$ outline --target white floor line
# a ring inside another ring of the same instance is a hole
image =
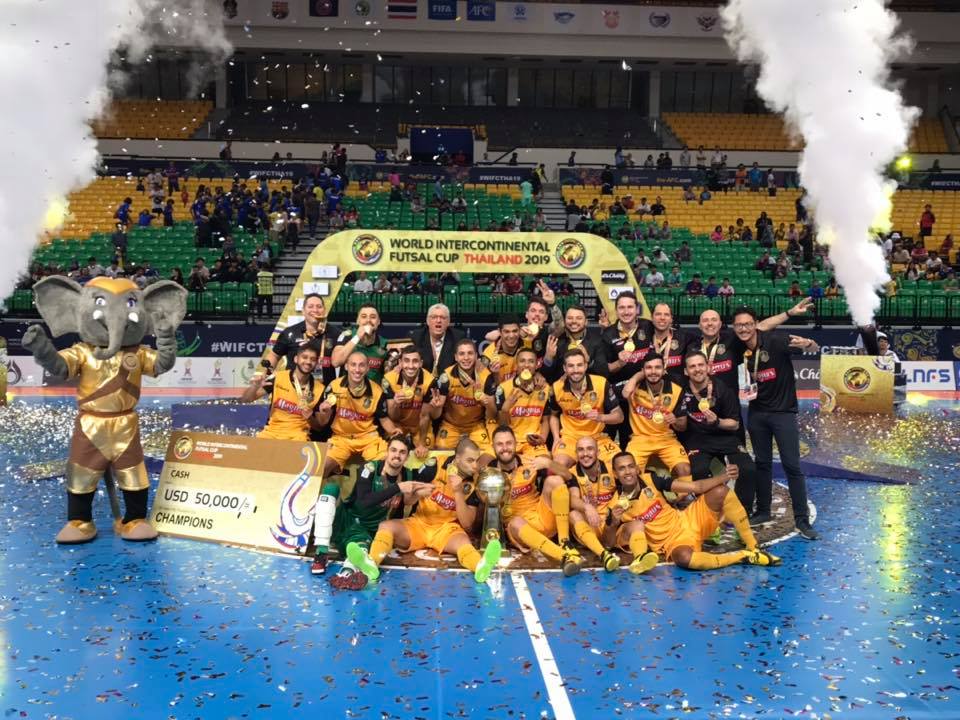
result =
[[[514,573],[511,577],[543,680],[547,689],[549,701],[552,707],[555,720],[575,720],[575,716],[561,676],[538,614],[529,588],[523,575]]]

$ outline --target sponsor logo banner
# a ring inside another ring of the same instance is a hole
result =
[[[601,271],[601,281],[605,283],[625,283],[627,279],[625,271],[614,271]]]
[[[467,0],[467,21],[477,21],[494,22],[496,19],[496,4],[494,0]]]
[[[432,20],[443,20],[445,21],[456,20],[457,16],[457,9],[456,0],[429,0],[428,5],[428,18]]]
[[[960,370],[956,369],[957,363],[945,361],[904,361],[901,366],[906,376],[906,390],[911,391],[923,390],[938,391],[955,391],[958,386],[958,376]]]

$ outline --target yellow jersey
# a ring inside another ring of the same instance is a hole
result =
[[[450,456],[438,465],[435,461],[422,466],[417,475],[416,481],[433,484],[433,491],[430,496],[419,500],[412,515],[431,525],[439,525],[449,522],[458,522],[454,489],[450,487],[448,478],[449,474],[460,474],[456,466],[454,456]],[[479,506],[480,502],[475,492],[471,492],[467,497],[466,504],[474,506]],[[464,482],[472,482],[472,478],[464,478]]]
[[[486,413],[482,398],[477,398],[477,393],[493,396],[497,389],[496,379],[479,361],[474,368],[476,385],[466,385],[461,377],[456,364],[449,367],[441,374],[437,381],[437,390],[447,398],[442,415],[442,421],[463,432],[468,432],[484,424]]]
[[[681,513],[672,506],[661,493],[669,489],[673,479],[659,476],[655,478],[644,472],[636,497],[631,499],[631,504],[622,517],[622,523],[626,523],[635,520],[643,521],[646,535],[652,549],[659,552],[671,537],[683,530]]]
[[[276,374],[271,385],[265,386],[271,397],[270,411],[267,424],[264,429],[271,437],[293,440],[304,441],[308,439],[310,428],[308,419],[303,416],[302,412],[309,409],[312,414],[319,403],[324,386],[311,375],[305,383],[301,385],[298,392],[292,369],[287,371],[281,371]]]
[[[538,471],[524,464],[518,455],[517,459],[518,465],[514,470],[503,470],[496,461],[490,466],[502,471],[508,477],[510,485],[509,496],[505,498],[502,509],[503,520],[507,520],[511,517],[528,513],[536,509],[540,499],[540,491],[547,476],[547,470]]]
[[[510,409],[509,424],[519,442],[525,441],[528,434],[538,434],[551,397],[551,387],[546,385],[538,389],[534,388],[528,391],[518,385],[515,378],[499,384],[494,396],[498,411],[502,409],[507,399],[515,390],[521,394],[521,398]]]
[[[664,375],[661,392],[655,394],[651,392],[645,380],[640,380],[636,389],[629,399],[629,417],[632,437],[676,438],[673,429],[664,422],[655,422],[656,413],[664,414],[671,411],[677,416],[684,414],[681,403],[683,388],[672,382]]]
[[[331,396],[337,396],[333,410],[334,414],[331,424],[331,430],[334,435],[353,437],[379,432],[378,420],[387,416],[385,397],[382,388],[377,384],[372,383],[368,378],[364,378],[363,392],[357,398],[349,391],[346,377],[341,376],[329,384],[322,398],[326,401]]]
[[[401,378],[401,372],[398,368],[384,375],[381,385],[386,400],[397,400],[400,413],[395,423],[407,433],[415,436],[419,429],[420,416],[424,402],[429,403],[431,391],[435,386],[433,375],[428,371],[421,369],[416,380],[411,385],[407,385]]]
[[[560,416],[562,434],[578,436],[595,436],[605,431],[605,425],[601,421],[588,419],[585,415],[591,410],[596,410],[600,413],[610,413],[619,406],[619,401],[612,387],[603,376],[587,374],[585,378],[585,388],[582,393],[573,391],[568,379],[563,378],[555,382],[552,387],[552,395],[549,408],[552,414]]]
[[[488,368],[495,362],[495,358],[500,362],[500,369],[495,373],[498,382],[504,382],[511,379],[517,375],[517,367],[516,356],[519,350],[523,348],[523,344],[519,343],[517,348],[511,354],[502,349],[497,350],[497,343],[490,343],[484,350],[481,356],[481,363]]]
[[[598,471],[596,479],[591,479],[584,468],[578,462],[571,470],[574,477],[566,483],[569,488],[579,488],[584,503],[593,505],[601,515],[618,499],[617,482],[603,462],[598,459],[595,465]]]

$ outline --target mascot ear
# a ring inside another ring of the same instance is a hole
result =
[[[79,331],[78,318],[81,302],[82,287],[72,279],[64,276],[49,276],[36,283],[33,288],[37,309],[54,337]]]
[[[147,286],[143,291],[142,303],[147,312],[148,319],[145,334],[154,334],[153,321],[158,314],[163,314],[167,322],[175,328],[181,323],[186,313],[187,290],[175,282],[167,280],[161,280]]]

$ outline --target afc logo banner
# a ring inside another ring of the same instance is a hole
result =
[[[496,5],[495,0],[467,0],[467,19],[471,21],[484,21],[493,22],[496,18]]]

